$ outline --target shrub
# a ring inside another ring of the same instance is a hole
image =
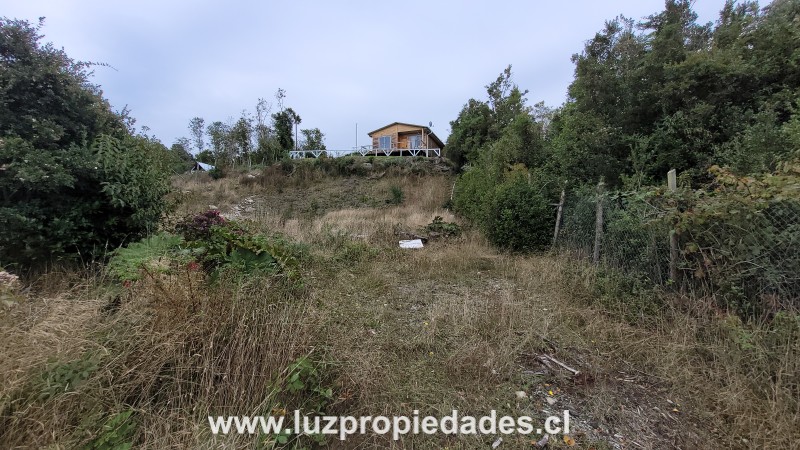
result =
[[[393,205],[397,205],[401,204],[404,200],[404,193],[401,187],[395,185],[391,185],[390,190],[391,198],[386,202]]]
[[[462,230],[460,226],[456,223],[452,222],[445,222],[441,216],[436,216],[431,223],[425,226],[426,231],[438,233],[446,237],[457,236],[461,234]]]
[[[211,236],[211,228],[214,226],[223,225],[227,222],[221,215],[219,210],[208,210],[208,211],[189,217],[184,218],[176,224],[176,231],[183,235],[187,240],[192,241],[207,239]]]
[[[523,176],[515,176],[498,186],[488,205],[488,215],[485,227],[485,231],[489,240],[496,246],[514,251],[532,251],[545,249],[550,243],[551,231],[554,221],[554,213],[553,209],[538,189],[530,184]]]
[[[53,259],[100,255],[107,246],[115,247],[127,240],[142,236],[155,227],[166,206],[163,198],[169,188],[170,152],[157,141],[145,136],[134,136],[125,128],[126,114],[115,115],[97,87],[89,83],[88,64],[74,61],[53,45],[40,45],[39,28],[22,21],[0,19],[0,47],[4,56],[0,60],[0,82],[4,87],[0,95],[0,205],[0,264],[31,267],[44,265]],[[30,80],[48,80],[35,83]]]
[[[704,190],[681,193],[680,207],[671,209],[668,217],[679,234],[684,272],[697,287],[702,287],[711,292],[728,307],[735,309],[744,316],[759,315],[781,309],[797,310],[800,293],[800,257],[796,249],[800,242],[800,195],[797,190],[800,180],[800,161],[794,160],[783,164],[776,173],[755,177],[741,177],[718,167],[712,167],[711,172],[715,177],[715,190],[708,192]]]
[[[191,253],[203,266],[206,271],[216,278],[223,271],[231,271],[243,274],[261,273],[274,274],[281,273],[293,279],[298,273],[297,255],[301,253],[298,246],[278,237],[270,237],[260,234],[253,234],[235,222],[226,220],[215,210],[210,210],[192,217],[184,219],[175,228],[186,240]]]
[[[471,221],[483,227],[487,219],[487,200],[495,188],[496,184],[490,175],[485,171],[478,168],[470,168],[461,175],[455,186],[453,202],[454,210]]]
[[[207,172],[212,179],[217,180],[222,178],[225,176],[224,172],[221,168],[217,167],[215,167],[211,169],[207,171]]]

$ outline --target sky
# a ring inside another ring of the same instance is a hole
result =
[[[369,143],[367,133],[395,121],[427,125],[444,141],[450,133],[450,125],[469,98],[486,99],[485,87],[510,63],[516,84],[528,91],[529,105],[541,101],[552,108],[562,104],[575,72],[571,60],[607,21],[621,14],[638,20],[663,10],[664,0],[460,1],[255,1],[76,1],[0,0],[0,15],[35,22],[45,16],[44,40],[64,49],[72,59],[109,64],[95,67],[92,81],[100,86],[115,110],[128,106],[139,127],[144,125],[168,147],[179,137],[189,137],[189,119],[198,116],[207,121],[235,121],[245,110],[254,114],[257,100],[264,97],[277,111],[276,90],[285,89],[284,106],[293,108],[302,118],[300,128],[319,128],[325,135],[326,148],[344,150]],[[725,0],[695,0],[694,7],[700,23],[715,22]]]

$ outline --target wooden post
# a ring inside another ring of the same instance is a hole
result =
[[[669,273],[670,279],[673,283],[678,281],[678,261],[679,255],[678,242],[678,238],[676,230],[672,229],[669,234],[670,242],[670,250]],[[676,169],[673,169],[668,172],[668,188],[671,193],[673,193],[677,191]]]
[[[593,263],[598,265],[600,258],[600,252],[603,230],[603,214],[604,192],[604,182],[600,181],[597,186],[596,214],[595,237],[593,256]]]
[[[557,209],[557,214],[554,232],[553,242],[553,246],[555,246],[558,238],[562,216],[563,207],[565,199],[565,190],[562,190],[559,201]]]

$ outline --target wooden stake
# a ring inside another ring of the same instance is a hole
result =
[[[669,232],[670,244],[670,250],[669,273],[670,279],[674,282],[678,282],[678,261],[679,255],[677,231],[673,229]],[[673,193],[677,191],[677,185],[676,170],[674,168],[668,172],[668,190]]]
[[[595,238],[593,256],[593,263],[598,265],[600,258],[600,249],[602,240],[603,228],[603,218],[604,182],[600,181],[597,186],[596,215]]]
[[[563,207],[565,199],[565,190],[562,190],[559,201],[557,209],[557,215],[555,225],[553,240],[553,247],[556,244],[560,230],[562,215]]]

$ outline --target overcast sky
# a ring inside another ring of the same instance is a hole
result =
[[[250,1],[70,1],[0,0],[0,14],[36,23],[38,17],[45,16],[44,39],[64,48],[73,59],[106,63],[114,68],[96,67],[94,79],[116,110],[128,105],[137,121],[169,147],[177,137],[188,136],[189,119],[200,115],[207,121],[237,119],[244,108],[253,113],[259,96],[273,102],[277,88],[286,90],[285,106],[292,107],[302,118],[301,128],[321,128],[329,149],[348,149],[368,143],[367,133],[393,121],[433,125],[433,131],[444,141],[449,134],[449,125],[469,98],[485,99],[485,87],[510,63],[518,86],[527,90],[530,104],[543,100],[549,107],[563,104],[574,69],[570,59],[605,23],[619,14],[638,19],[663,10],[663,0],[479,1]],[[697,0],[694,7],[701,23],[714,21],[725,0]]]

